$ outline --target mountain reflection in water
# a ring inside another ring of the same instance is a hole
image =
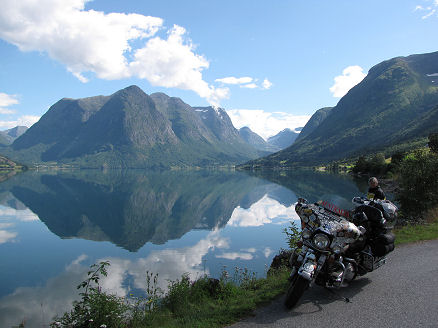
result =
[[[71,172],[28,172],[14,177],[0,184],[0,255],[2,259],[0,278],[0,327],[16,325],[24,318],[28,319],[26,327],[39,326],[54,316],[68,310],[77,295],[76,285],[83,280],[90,264],[103,260],[110,260],[109,276],[102,280],[102,287],[106,290],[125,296],[134,291],[141,292],[145,287],[145,271],[159,273],[159,286],[165,290],[168,279],[177,279],[184,273],[189,273],[193,279],[204,273],[217,277],[224,265],[246,267],[263,276],[265,267],[280,248],[287,246],[281,230],[292,220],[298,219],[293,208],[298,196],[314,201],[322,199],[345,205],[365,187],[358,185],[348,177],[305,171],[249,175],[245,173],[212,171],[169,171],[163,172],[123,171],[83,171]]]

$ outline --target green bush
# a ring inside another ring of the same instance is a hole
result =
[[[435,207],[438,203],[438,154],[431,152],[427,149],[419,149],[406,156],[400,167],[400,180],[401,190],[398,196],[401,206],[401,210],[408,216],[420,217],[427,211]]]
[[[374,154],[369,160],[364,156],[360,156],[352,169],[353,173],[368,173],[376,175],[380,175],[385,174],[388,170],[388,165],[385,160],[385,156],[381,153]]]
[[[431,151],[435,153],[438,153],[438,133],[431,133],[429,136],[429,140],[428,145]]]

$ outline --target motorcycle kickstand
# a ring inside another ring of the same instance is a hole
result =
[[[340,298],[346,303],[351,303],[351,300],[348,298],[343,296],[331,289],[326,286],[323,288],[327,290],[331,293],[336,296]]]

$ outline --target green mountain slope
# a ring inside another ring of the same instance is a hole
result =
[[[9,147],[0,151],[5,154],[24,163],[65,163],[85,167],[138,168],[156,168],[219,165],[240,163],[260,156],[259,152],[241,138],[223,109],[204,108],[208,117],[205,121],[194,108],[184,103],[181,99],[169,97],[164,94],[155,94],[149,96],[136,86],[131,86],[108,96],[100,96],[76,100],[72,99],[62,99],[52,106],[43,117]]]
[[[12,144],[12,142],[20,136],[25,133],[28,128],[25,126],[16,126],[16,127],[2,131],[0,131],[0,146],[4,145],[8,145]]]
[[[302,139],[306,136],[313,132],[330,114],[333,107],[325,107],[318,110],[314,113],[306,124],[301,131],[296,140],[298,140]]]
[[[284,149],[292,145],[298,137],[300,134],[288,128],[286,128],[275,135],[268,138],[268,143],[280,149]]]
[[[239,134],[243,140],[250,144],[251,145],[255,148],[259,150],[264,151],[271,153],[275,152],[280,150],[281,148],[275,145],[269,143],[256,133],[252,131],[249,127],[243,127],[239,129]]]
[[[328,116],[311,132],[298,140],[290,147],[282,151],[256,161],[248,162],[249,166],[279,166],[314,165],[357,155],[367,152],[379,151],[392,147],[424,138],[432,131],[438,131],[437,109],[438,101],[438,80],[436,76],[438,69],[438,52],[394,58],[383,62],[371,68],[365,79],[349,91],[330,112]]]

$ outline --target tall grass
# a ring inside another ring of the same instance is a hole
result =
[[[106,276],[106,268],[109,262],[102,262],[92,266],[87,279],[77,287],[83,290],[80,294],[81,300],[74,303],[72,310],[53,320],[50,327],[88,327],[92,328],[117,327],[219,327],[232,323],[249,314],[259,305],[270,301],[286,291],[287,285],[288,271],[286,267],[275,270],[270,270],[266,278],[256,278],[256,274],[248,270],[236,267],[232,273],[224,269],[219,280],[204,276],[192,282],[187,274],[182,275],[180,279],[169,281],[168,290],[165,294],[157,287],[158,276],[146,272],[146,287],[147,295],[142,298],[129,297],[125,298],[110,294],[101,290],[99,283],[102,276]]]

